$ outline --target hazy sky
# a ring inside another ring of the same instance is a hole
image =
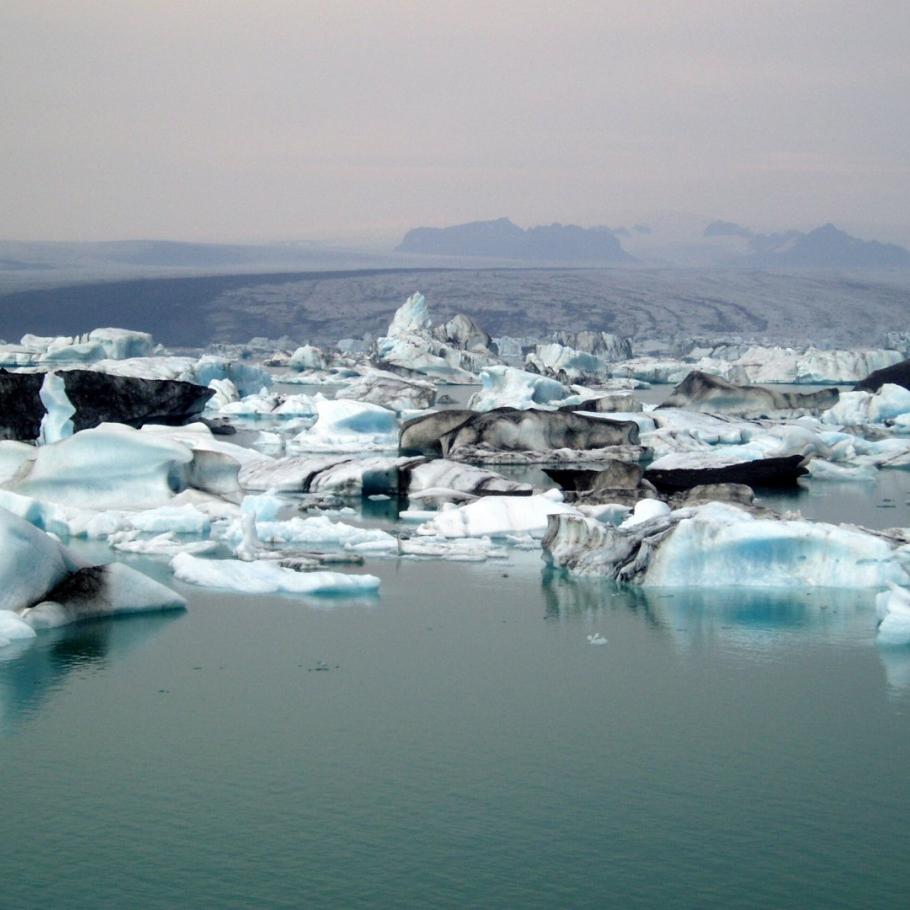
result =
[[[555,220],[619,225],[665,210],[697,212],[763,227],[820,223],[906,225],[910,220],[910,0],[632,0],[587,2],[344,0],[1,0],[0,13],[0,238],[107,239],[138,237],[226,240],[264,240],[392,234],[414,224],[441,224],[507,215],[524,225]]]

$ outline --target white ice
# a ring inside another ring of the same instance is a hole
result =
[[[394,412],[381,406],[347,400],[330,400],[318,395],[314,399],[317,412],[316,423],[309,429],[304,431],[288,442],[288,451],[293,452],[348,452],[385,451],[397,448],[398,432],[398,422]]]
[[[726,504],[713,503],[680,512],[686,516],[659,545],[649,564],[644,582],[646,586],[677,587],[795,587],[874,588],[910,582],[904,557],[887,539],[856,528],[811,521],[758,518],[745,510]]]
[[[892,584],[889,589],[877,595],[876,600],[876,608],[879,621],[877,636],[877,642],[882,645],[903,646],[910,644],[910,591]]]
[[[347,574],[328,571],[300,572],[277,565],[272,561],[265,560],[243,561],[226,559],[213,560],[182,553],[174,557],[171,564],[175,577],[182,581],[199,586],[232,590],[252,594],[286,593],[316,595],[354,595],[374,592],[379,589],[380,579],[372,575],[360,574]]]
[[[502,407],[513,407],[518,409],[541,408],[552,408],[574,395],[572,390],[554,379],[506,366],[491,366],[481,372],[480,377],[482,389],[471,396],[467,407],[477,411],[487,411]]]
[[[67,396],[63,377],[50,370],[45,375],[39,394],[40,399],[46,410],[40,424],[38,444],[45,445],[57,442],[73,435],[74,425],[72,418],[76,410]]]
[[[417,534],[450,538],[466,537],[501,536],[512,534],[527,534],[540,539],[546,532],[549,514],[569,514],[580,515],[577,509],[558,500],[558,491],[551,491],[545,494],[529,496],[487,496],[462,507],[445,509],[417,528]]]

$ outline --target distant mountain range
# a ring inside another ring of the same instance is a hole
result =
[[[759,234],[733,222],[715,221],[708,225],[703,233],[706,238],[733,237],[747,239],[748,247],[741,264],[760,268],[910,268],[910,251],[898,245],[864,240],[852,236],[829,223],[806,233],[794,230],[772,234]]]
[[[602,263],[630,263],[636,260],[623,249],[615,232],[606,227],[583,228],[576,225],[551,224],[522,229],[506,217],[490,221],[479,221],[442,228],[419,227],[408,232],[395,252],[447,256],[492,258],[542,262],[571,261],[586,261]]]

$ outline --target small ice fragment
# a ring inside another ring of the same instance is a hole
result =
[[[595,645],[603,645],[607,644],[608,639],[600,633],[595,633],[587,635],[587,640],[590,644]]]

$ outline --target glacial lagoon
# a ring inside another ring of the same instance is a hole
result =
[[[910,796],[910,652],[876,647],[873,595],[865,592],[643,592],[545,571],[538,551],[510,551],[508,559],[477,563],[369,559],[364,569],[383,579],[379,596],[350,600],[244,595],[193,588],[174,581],[165,563],[125,556],[126,561],[177,589],[190,600],[186,613],[137,616],[44,632],[30,647],[1,653],[3,908],[60,908],[286,907],[696,907],[901,907],[910,888],[906,810]],[[865,495],[870,516],[887,514],[906,526],[908,473],[887,470]],[[895,481],[903,492],[897,510],[875,508]],[[837,500],[807,492],[799,505]],[[608,639],[602,647],[588,644],[595,632]]]

